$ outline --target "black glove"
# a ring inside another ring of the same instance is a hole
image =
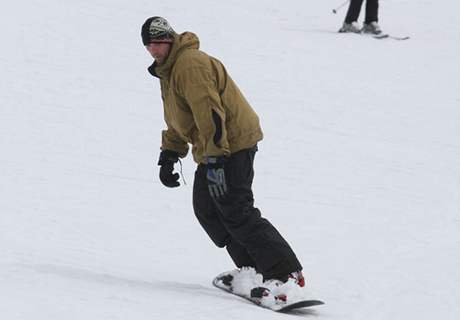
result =
[[[158,165],[161,166],[160,169],[159,176],[162,183],[166,186],[171,188],[180,186],[179,179],[179,174],[177,173],[173,174],[174,164],[178,161],[179,157],[177,152],[169,150],[163,150],[160,154]]]
[[[225,196],[227,192],[227,186],[225,178],[224,164],[226,160],[226,158],[222,156],[218,157],[206,157],[207,163],[207,175],[206,175],[208,182],[208,186],[210,195],[215,199],[221,198]]]

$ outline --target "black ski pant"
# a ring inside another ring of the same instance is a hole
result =
[[[378,23],[378,12],[379,4],[378,0],[366,0],[366,7],[365,22],[366,24],[374,21]],[[351,23],[357,21],[361,10],[362,4],[364,0],[351,0],[345,20],[346,23]]]
[[[214,200],[209,193],[206,175],[206,166],[201,164],[196,168],[193,193],[193,205],[195,214],[201,225],[215,244],[219,247],[225,247],[237,267],[249,266],[254,268],[263,275],[265,279],[283,279],[290,273],[303,268],[288,244],[273,225],[266,219],[262,217],[259,209],[255,208],[252,187],[254,172],[253,165],[257,146],[237,152],[231,155],[225,164],[225,176],[228,188],[228,192],[224,198],[219,200]]]

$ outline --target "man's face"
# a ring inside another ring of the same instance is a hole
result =
[[[166,59],[168,56],[170,50],[171,44],[172,43],[162,42],[153,42],[145,46],[147,50],[155,60],[158,64],[162,64]]]

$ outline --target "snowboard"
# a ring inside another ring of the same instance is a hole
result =
[[[223,281],[221,276],[218,276],[213,279],[213,285],[218,288],[226,292],[237,296],[245,299],[257,305],[258,306],[278,312],[287,312],[292,310],[311,307],[321,305],[325,302],[318,300],[299,300],[289,301],[289,299],[286,301],[279,299],[270,293],[259,298],[255,298],[251,297],[250,292],[254,290],[260,289],[258,287],[250,288],[245,292],[239,292],[235,290],[230,286]]]

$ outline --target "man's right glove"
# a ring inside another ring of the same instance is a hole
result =
[[[162,183],[166,186],[171,188],[180,186],[180,183],[178,182],[179,178],[179,174],[177,173],[173,174],[174,164],[178,161],[179,157],[178,153],[174,151],[168,150],[163,150],[160,154],[158,165],[161,166],[159,176]]]

